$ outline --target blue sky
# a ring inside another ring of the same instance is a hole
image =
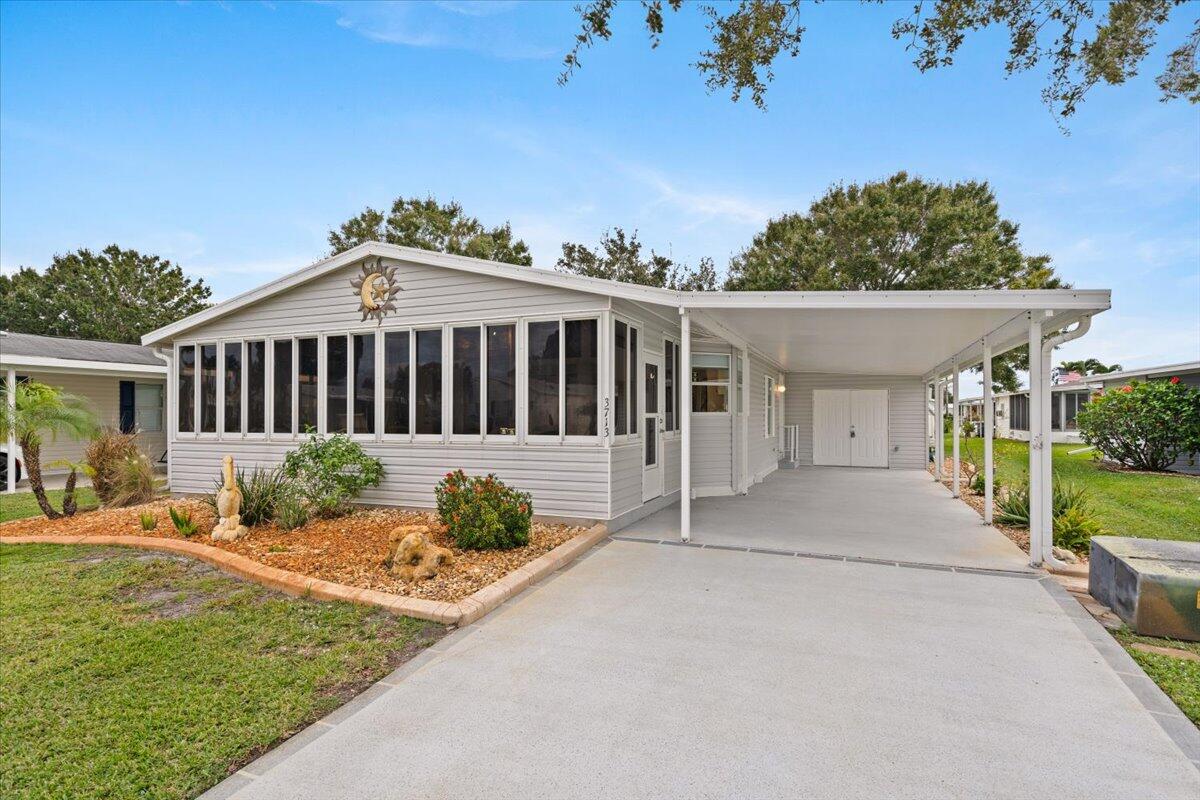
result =
[[[609,226],[636,228],[649,246],[692,264],[707,254],[723,265],[772,216],[800,209],[838,180],[869,180],[903,169],[937,180],[986,179],[995,187],[1003,214],[1019,223],[1027,251],[1050,254],[1059,272],[1077,286],[1112,288],[1115,310],[1100,316],[1090,335],[1062,350],[1063,356],[1095,356],[1129,366],[1200,359],[1200,110],[1184,103],[1161,104],[1153,81],[1170,47],[1157,47],[1139,78],[1120,88],[1097,87],[1062,134],[1040,99],[1043,72],[1004,78],[1005,40],[993,34],[969,39],[953,68],[920,75],[888,30],[909,3],[880,6],[832,3],[805,9],[807,32],[800,58],[780,62],[765,112],[705,91],[701,76],[688,66],[707,40],[697,14],[667,14],[667,34],[658,50],[649,49],[634,6],[617,15],[617,39],[584,54],[584,67],[565,88],[555,84],[561,58],[578,27],[570,5],[504,3],[374,4],[321,3],[1,4],[0,9],[0,267],[45,266],[54,253],[115,243],[169,257],[212,284],[216,298],[227,297],[324,256],[328,230],[367,205],[386,206],[397,194],[456,199],[487,224],[508,221],[532,247],[537,265],[551,268],[564,240],[594,243]],[[1171,48],[1184,36],[1193,18],[1181,12],[1161,37]]]

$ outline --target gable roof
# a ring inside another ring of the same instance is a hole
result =
[[[17,363],[24,362],[29,363],[29,359],[53,359],[61,361],[100,362],[118,365],[135,365],[165,367],[166,362],[151,349],[141,345],[92,340],[36,335],[5,331],[0,333],[0,358],[7,362]]]
[[[950,291],[690,292],[631,284],[369,241],[337,255],[322,260],[145,335],[141,343],[149,346],[169,341],[183,333],[369,257],[385,258],[650,304],[691,310],[701,327],[736,344],[758,349],[749,336],[739,336],[737,329],[748,324],[747,319],[777,327],[778,321],[795,317],[794,310],[859,310],[874,315],[910,312],[910,316],[932,313],[943,316],[988,310],[993,321],[1011,318],[1017,329],[1021,327],[1015,315],[1033,309],[1054,309],[1075,315],[1062,318],[1066,324],[1080,315],[1105,310],[1111,305],[1108,290],[956,290]],[[985,328],[968,336],[974,340],[988,332]],[[784,361],[768,353],[768,358],[781,365]]]

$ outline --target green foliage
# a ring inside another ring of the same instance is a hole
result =
[[[275,520],[278,500],[289,490],[288,481],[281,468],[268,469],[256,467],[247,474],[245,470],[239,468],[235,473],[235,482],[242,495],[242,502],[240,512],[241,522],[248,527],[254,527]],[[205,496],[205,501],[216,511],[216,496],[223,485],[223,477],[216,477],[212,493]]]
[[[27,333],[139,344],[142,335],[206,308],[212,291],[203,281],[187,278],[179,267],[156,256],[141,254],[134,250],[123,250],[114,244],[99,252],[83,249],[64,255],[57,255],[43,274],[27,266],[0,281],[0,318],[9,330]]]
[[[1000,216],[997,199],[987,182],[968,181],[949,184],[929,182],[901,171],[882,181],[834,185],[804,213],[789,214],[770,221],[765,230],[755,236],[750,246],[731,261],[726,290],[907,290],[1049,288],[1061,286],[1044,255],[1026,255],[1019,244],[1017,224]]]
[[[1059,370],[1065,373],[1074,372],[1084,376],[1103,374],[1120,371],[1122,368],[1120,364],[1107,365],[1095,358],[1073,360],[1064,360],[1059,365]]]
[[[1081,436],[1086,443],[1095,447],[1108,459],[1139,469],[1154,471],[1166,470],[1181,454],[1200,452],[1200,389],[1185,385],[1176,378],[1131,384],[1093,395],[1089,403],[1079,410],[1077,422]]]
[[[0,639],[0,794],[9,799],[68,798],[75,800],[177,800],[198,797],[252,757],[327,714],[438,637],[440,626],[363,606],[294,598],[227,576],[197,561],[122,549],[49,544],[0,546],[0,591],[3,595],[3,634]]]
[[[469,477],[460,469],[446,474],[435,489],[439,517],[461,549],[507,549],[527,545],[529,538],[533,508],[530,495],[510,488],[492,474],[482,477]]]
[[[168,512],[174,528],[181,535],[187,537],[195,535],[198,531],[198,525],[193,519],[190,509],[178,509],[173,506],[169,506]]]
[[[84,450],[84,460],[88,467],[88,472],[97,495],[105,505],[111,503],[116,488],[118,469],[123,462],[139,454],[135,433],[123,433],[116,429],[107,427],[101,430],[93,437]]]
[[[151,531],[157,528],[157,518],[155,514],[147,511],[139,514],[139,520],[142,531]]]
[[[1136,75],[1174,9],[1185,4],[1183,0],[1114,0],[1104,5],[1105,19],[1094,23],[1096,4],[1091,0],[939,0],[935,3],[917,2],[911,14],[895,21],[890,34],[916,53],[913,63],[921,72],[951,65],[959,48],[969,35],[994,27],[1005,29],[1009,46],[1004,68],[1009,75],[1030,70],[1045,62],[1049,65],[1048,83],[1042,92],[1043,101],[1063,118],[1071,116],[1088,91],[1099,82],[1117,86]],[[664,6],[675,12],[685,9],[702,14],[712,38],[711,49],[702,51],[693,65],[704,77],[708,90],[727,89],[735,102],[747,91],[758,108],[764,109],[766,84],[774,79],[773,65],[780,56],[797,57],[805,31],[800,15],[803,0],[744,0],[723,4],[686,4],[681,0],[641,0],[644,22],[652,49],[658,46],[664,31]],[[1200,74],[1196,67],[1200,30],[1199,22],[1189,36],[1168,55],[1166,68],[1156,79],[1164,101],[1181,97],[1200,103]],[[600,40],[612,39],[611,16],[620,5],[614,0],[594,0],[576,7],[581,25],[558,80],[564,85],[581,65],[580,54]]]
[[[563,243],[561,256],[555,265],[557,270],[584,276],[657,287],[665,287],[687,291],[711,291],[716,289],[716,275],[715,266],[711,258],[702,258],[696,271],[652,251],[647,258],[642,256],[642,246],[636,231],[629,235],[620,226],[603,234],[599,248],[595,249],[576,243]]]
[[[1089,548],[1091,537],[1102,534],[1102,529],[1099,523],[1085,507],[1073,506],[1054,518],[1053,529],[1053,535],[1054,545],[1078,553],[1086,552]]]
[[[388,215],[369,207],[341,225],[338,230],[330,231],[328,238],[333,256],[368,241],[378,241],[392,244],[525,266],[532,266],[532,257],[525,242],[514,237],[509,223],[488,229],[477,218],[466,215],[459,203],[440,204],[434,197],[415,198],[396,198]]]
[[[1055,545],[1078,552],[1086,551],[1091,536],[1100,534],[1103,529],[1091,509],[1090,495],[1085,487],[1055,479],[1052,488],[1052,502],[1053,536]],[[1030,511],[1030,493],[1027,477],[1023,482],[998,493],[995,520],[1001,524],[1025,528],[1029,527]]]
[[[279,527],[285,530],[293,530],[306,524],[308,520],[308,506],[295,490],[289,487],[280,493],[275,502],[274,515],[274,520]]]
[[[292,482],[299,496],[305,498],[311,512],[319,516],[337,515],[347,511],[350,505],[366,488],[378,486],[384,474],[381,461],[367,455],[360,444],[343,433],[327,437],[313,432],[307,441],[286,455],[282,469],[283,475]]]

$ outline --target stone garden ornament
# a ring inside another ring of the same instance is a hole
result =
[[[240,509],[242,501],[242,494],[236,483],[233,456],[225,455],[223,459],[223,483],[216,496],[216,505],[219,521],[211,535],[213,540],[222,541],[231,541],[236,540],[248,534],[247,526],[241,524]]]
[[[349,282],[358,294],[360,304],[359,309],[362,315],[362,321],[372,318],[381,323],[384,314],[397,310],[393,300],[401,290],[396,277],[396,267],[384,267],[381,259],[366,260],[361,267],[361,273]]]

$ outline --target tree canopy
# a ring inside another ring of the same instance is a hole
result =
[[[434,198],[400,198],[395,199],[388,214],[369,207],[328,234],[332,256],[368,241],[380,241],[392,244],[525,266],[532,266],[532,257],[525,241],[515,238],[509,223],[487,229],[477,218],[465,214],[461,205],[456,202],[441,204]]]
[[[603,233],[599,247],[593,249],[579,243],[562,243],[562,254],[555,265],[557,270],[579,275],[650,286],[696,291],[714,290],[716,286],[716,273],[712,258],[703,258],[695,271],[651,250],[647,257],[642,254],[643,247],[636,230],[629,234],[621,227]]]
[[[1137,75],[1163,25],[1185,0],[1114,0],[1106,5],[1103,19],[1096,20],[1097,3],[1088,0],[916,0],[909,15],[895,20],[890,35],[915,54],[914,65],[922,72],[951,65],[960,47],[970,35],[992,27],[1006,28],[1010,46],[1003,70],[1009,75],[1047,64],[1049,73],[1042,99],[1063,119],[1072,115],[1088,91],[1100,82],[1116,86]],[[802,0],[740,0],[726,4],[686,4],[681,0],[640,0],[651,47],[657,47],[665,30],[665,11],[695,10],[705,16],[713,44],[692,64],[704,77],[708,91],[728,90],[734,102],[747,92],[757,107],[765,108],[766,85],[774,79],[773,66],[781,55],[797,57],[806,29],[801,23]],[[1165,67],[1156,80],[1163,101],[1181,98],[1200,103],[1200,73],[1197,69],[1197,54],[1200,44],[1199,19],[1192,31],[1167,57]],[[611,18],[618,5],[617,0],[596,0],[577,7],[581,24],[558,81],[563,85],[581,65],[581,52],[613,36]]]
[[[177,266],[157,256],[122,249],[114,243],[98,253],[85,248],[53,257],[51,265],[43,272],[24,266],[11,276],[0,276],[0,315],[7,329],[18,332],[130,343],[138,343],[142,335],[206,308],[212,290],[200,279],[191,279]]]
[[[1059,370],[1065,373],[1074,372],[1084,376],[1103,374],[1120,371],[1122,368],[1120,364],[1107,365],[1095,358],[1076,360],[1065,360],[1060,363]]]
[[[996,197],[987,182],[934,183],[901,172],[880,181],[834,185],[804,213],[793,213],[771,220],[744,251],[731,260],[726,290],[922,290],[1020,288],[1053,288],[1061,285],[1049,265],[1049,256],[1024,254],[1018,239],[1018,224],[1001,217]]]

